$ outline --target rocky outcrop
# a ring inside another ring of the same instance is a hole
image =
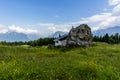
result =
[[[81,25],[75,28],[72,28],[69,33],[67,39],[67,46],[74,46],[72,45],[79,46],[85,46],[86,47],[91,45],[92,43],[92,39],[91,28],[86,24],[81,24]]]

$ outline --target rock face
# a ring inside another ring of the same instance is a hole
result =
[[[91,45],[92,43],[92,39],[91,28],[86,24],[81,24],[81,25],[75,28],[72,28],[69,33],[67,39],[67,46],[85,46],[86,47]]]

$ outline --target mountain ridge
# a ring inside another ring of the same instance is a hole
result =
[[[117,33],[119,33],[120,35],[120,26],[116,26],[114,27],[110,27],[105,29],[101,29],[96,31],[91,32],[94,33],[92,34],[98,36],[102,36],[106,34],[107,33],[110,35]]]
[[[50,34],[52,35],[48,35],[49,38],[58,38],[58,37],[69,33],[61,31],[55,31],[57,32]]]
[[[44,35],[32,34],[28,34],[13,32],[8,32],[6,33],[0,33],[0,41],[12,42],[17,41],[25,41],[36,40],[40,38],[43,38]],[[120,35],[120,26],[114,26],[116,27],[105,28],[107,29],[102,29],[95,31],[92,32],[93,36],[96,36],[94,35],[98,36],[102,36],[106,34],[107,33],[110,35],[117,33],[119,33]],[[68,32],[58,31],[54,32],[56,33],[51,33],[53,34],[46,36],[49,38],[58,38],[58,37],[63,35],[68,34]]]
[[[1,32],[0,37],[0,41],[12,42],[17,41],[26,41],[30,40],[26,37],[28,36],[22,33],[10,32],[9,32],[2,34]]]
[[[0,33],[0,41],[13,42],[17,41],[17,42],[21,41],[25,42],[26,41],[35,40],[41,38],[42,36],[35,34],[27,34],[14,32],[8,32],[6,33]]]

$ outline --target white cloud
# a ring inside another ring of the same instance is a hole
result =
[[[56,25],[53,23],[40,23],[37,25],[47,27]]]
[[[92,30],[93,31],[101,29],[105,29],[109,27],[111,27],[120,26],[120,0],[108,0],[109,4],[108,5],[113,7],[111,10],[110,8],[108,13],[107,10],[109,9],[105,8],[104,7],[103,12],[97,14],[89,17],[83,18],[82,18],[78,21],[68,23],[64,24],[57,25],[53,23],[49,24],[45,24],[44,26],[49,26],[49,30],[50,29],[54,31],[55,31],[59,30],[68,32],[70,29],[72,25],[76,26],[84,23],[89,25],[93,25],[91,26]],[[112,6],[113,5],[115,6]]]
[[[49,23],[40,23],[36,25],[33,26],[37,26],[38,29],[36,30],[24,28],[18,26],[12,25],[13,26],[9,26],[1,25],[0,23],[0,31],[1,33],[5,33],[9,31],[14,31],[16,32],[28,34],[33,33],[38,33],[39,30],[39,33],[46,34],[50,35],[48,34],[58,31],[70,32],[68,31],[71,29],[72,25],[75,26],[85,23],[85,24],[92,25],[92,27],[91,25],[92,31],[93,31],[101,29],[104,29],[109,27],[120,26],[120,0],[108,0],[109,4],[108,5],[112,7],[112,10],[110,8],[108,13],[107,10],[109,9],[105,8],[104,8],[103,12],[99,13],[89,17],[83,18],[82,18],[78,21],[61,24]],[[58,15],[53,16],[57,18],[60,16]],[[109,11],[111,10],[111,12]]]
[[[0,25],[0,33],[13,32],[21,33],[30,34],[38,34],[38,31],[36,30],[25,28],[24,28],[17,26],[14,25],[8,26],[1,24]]]
[[[14,31],[15,32],[28,34],[34,33],[38,33],[38,31],[36,30],[29,29],[25,29],[21,27],[13,25],[11,26],[10,26],[7,28],[11,31]]]
[[[101,14],[97,14],[90,17],[84,18],[83,17],[80,21],[72,22],[71,24],[75,25],[79,25],[84,23],[87,24],[93,24],[93,26],[91,26],[93,32],[94,31],[99,29],[103,29],[109,27],[107,26],[111,26],[112,22],[114,22],[116,19],[116,17],[111,15],[113,14],[111,13],[99,13]],[[71,23],[69,23],[69,24],[70,24]]]
[[[61,31],[68,32],[72,26],[73,25],[71,25],[68,23],[64,24],[60,24],[50,23],[39,23],[38,25],[43,29],[46,31],[47,31],[47,33],[52,33],[57,31]],[[48,31],[49,31],[50,32],[48,32]]]
[[[109,14],[110,15],[104,15],[103,19],[101,22],[100,21],[98,25],[97,23],[96,27],[94,27],[92,28],[93,32],[94,30],[105,29],[109,27],[111,27],[120,26],[120,0],[109,0],[109,5],[112,6],[110,5],[115,5],[112,10]],[[106,16],[106,17],[105,18],[105,16]],[[100,17],[99,16],[99,18],[100,18]]]
[[[97,27],[93,27],[92,30],[95,31],[101,29],[107,29],[105,28],[116,26],[115,24],[117,17],[113,16],[110,17],[105,20],[104,20],[97,25]]]
[[[41,29],[48,33],[50,33],[52,32],[50,31],[55,32],[56,30],[56,25],[53,23],[39,23],[38,26],[42,28]],[[48,31],[49,31],[50,32],[48,32]]]
[[[109,5],[116,5],[120,3],[120,0],[109,0]]]
[[[120,15],[120,4],[118,4],[118,5],[114,7],[112,13],[113,11],[113,15]]]
[[[93,25],[91,26],[92,30],[93,31],[101,29],[105,29],[109,27],[120,26],[120,0],[108,0],[109,4],[108,5],[112,7],[112,9],[109,9],[109,13],[107,8],[105,8],[103,10],[103,12],[99,13],[89,17],[83,18],[82,18],[78,21],[61,24],[49,23],[39,23],[37,26],[39,27],[39,31],[43,33],[44,34],[48,33],[46,34],[50,35],[48,34],[58,31],[70,32],[68,31],[71,29],[72,25],[76,26],[84,23],[89,25]],[[34,33],[38,31],[36,30],[24,29],[20,27],[13,26],[11,27],[10,28],[10,29],[15,31],[18,32],[30,33]],[[58,15],[53,16],[56,18],[61,17]]]
[[[52,27],[48,27],[48,29],[53,30],[53,31],[57,29],[56,28],[55,26],[50,26]]]
[[[94,24],[94,26],[90,28],[92,28],[92,31],[95,31],[101,29],[105,29],[109,27],[113,27],[118,26],[120,25],[120,15],[113,15],[113,13],[105,13],[103,14],[102,12],[102,14],[91,16],[93,17],[86,18],[84,19],[88,25],[88,22],[90,24]]]
[[[118,16],[114,15],[113,16],[113,12],[109,13],[102,13],[91,16],[92,17],[82,18],[81,20],[74,22],[67,23],[65,24],[61,24],[47,23],[40,23],[39,26],[42,26],[44,28],[50,29],[48,30],[52,32],[58,31],[62,31],[69,32],[70,28],[71,30],[72,25],[77,26],[84,23],[87,24],[93,24],[93,26],[91,26],[93,32],[94,31],[101,29],[106,29],[106,28],[115,26],[120,25],[120,16],[116,15]]]
[[[98,14],[85,18],[83,18],[79,21],[73,22],[73,24],[81,24],[82,23],[93,24],[93,27],[91,27],[93,31],[101,29],[105,29],[109,27],[111,27],[120,26],[120,0],[109,0],[109,5],[111,5],[109,6],[114,5],[111,11],[112,12],[107,13],[109,12],[104,13],[102,12]]]
[[[1,24],[0,25],[0,33],[4,33],[8,32],[8,30],[5,25]]]
[[[83,18],[79,21],[71,23],[74,24],[87,23],[94,23],[102,21],[111,16],[111,13],[99,13],[101,14],[94,15],[90,17],[84,18]]]

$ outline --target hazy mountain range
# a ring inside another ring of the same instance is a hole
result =
[[[27,35],[23,33],[12,32],[8,32],[6,33],[2,34],[4,33],[0,33],[0,41],[14,42],[15,41],[26,41],[35,40],[41,37],[42,37],[42,36],[35,34],[29,34]]]
[[[11,42],[16,41],[26,41],[30,40],[26,37],[28,36],[22,33],[10,32],[6,32],[8,33],[0,34],[0,41],[7,41]]]
[[[117,27],[105,28],[107,29],[102,29],[95,31],[92,32],[93,36],[96,36],[94,35],[98,36],[102,36],[106,34],[107,33],[110,35],[117,33],[119,33],[120,35],[120,26],[115,26]],[[66,32],[58,31],[56,32],[50,36],[52,37],[56,38],[54,37],[59,37],[59,35],[61,35],[68,34]]]
[[[119,33],[120,35],[120,26],[115,26],[117,27],[113,27],[105,29],[101,29],[93,32],[93,35],[100,36],[102,36],[106,34],[107,33],[110,35],[117,33]]]
[[[8,32],[6,33],[2,34],[4,33],[0,33],[0,41],[14,42],[15,41],[26,41],[35,40],[40,38],[44,38],[43,37],[42,35],[32,34],[27,34],[29,35],[22,33],[12,32]],[[112,34],[119,33],[120,35],[120,26],[115,26],[117,27],[106,28],[108,29],[103,29],[92,32],[94,34],[92,35],[102,36],[107,33],[110,35]],[[66,32],[58,31],[48,36],[50,38],[56,38],[65,34],[69,34]]]
[[[65,34],[69,34],[66,32],[58,31],[54,33],[48,36],[48,37],[53,38],[59,38],[57,37],[61,36]]]

